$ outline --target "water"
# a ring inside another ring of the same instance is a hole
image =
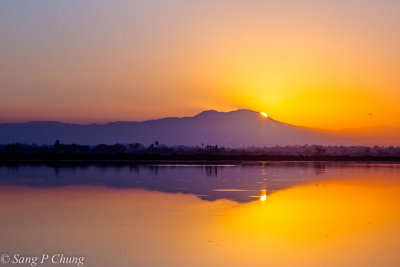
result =
[[[398,248],[400,244],[400,164],[295,162],[253,163],[241,163],[216,165],[160,164],[134,165],[127,164],[101,165],[68,164],[48,165],[0,165],[0,254],[17,255],[32,259],[30,263],[17,263],[11,266],[32,266],[33,257],[38,256],[36,266],[55,266],[49,262],[39,263],[43,254],[84,257],[84,266],[310,266],[400,266]],[[76,262],[56,266],[77,266]]]

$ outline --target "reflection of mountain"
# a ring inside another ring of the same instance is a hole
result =
[[[325,177],[325,168],[333,169],[344,166],[331,163],[326,165],[318,162],[300,163],[282,163],[245,164],[235,165],[138,165],[18,165],[0,166],[0,185],[20,185],[34,187],[54,187],[74,185],[105,186],[113,188],[136,188],[173,193],[195,194],[204,200],[229,199],[241,202],[253,201],[255,196],[260,195],[260,190],[266,187],[268,193],[296,185],[315,182]]]
[[[333,144],[368,144],[365,140],[361,142],[355,135],[350,138],[320,130],[295,126],[280,122],[270,118],[264,118],[257,112],[246,110],[239,110],[230,112],[205,111],[193,117],[175,118],[168,118],[138,122],[117,122],[102,124],[81,125],[55,122],[37,122],[0,124],[0,143],[4,144],[18,142],[22,143],[51,144],[58,138],[64,144],[72,143],[92,145],[96,144],[133,143],[139,142],[148,145],[156,141],[168,145],[186,145],[193,146],[205,144],[233,147],[249,146],[253,145],[262,146],[309,144],[318,144],[322,145]]]

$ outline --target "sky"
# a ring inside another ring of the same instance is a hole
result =
[[[257,0],[214,0],[210,1],[178,0],[109,1],[101,0],[44,0],[26,1],[4,0],[0,2],[0,122],[20,122],[34,120],[54,120],[79,123],[97,123],[121,120],[143,120],[171,116],[191,116],[208,109],[227,111],[243,108],[266,112],[276,120],[298,125],[329,129],[340,129],[381,126],[400,127],[400,24],[400,0],[336,0],[316,1],[294,0],[265,1]]]

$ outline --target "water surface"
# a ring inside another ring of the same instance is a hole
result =
[[[0,224],[0,253],[18,253],[26,255],[61,252],[67,255],[85,255],[85,266],[307,266],[399,266],[400,215],[398,209],[400,202],[400,164],[295,162],[259,163],[241,163],[218,165],[157,164],[139,165],[18,165],[0,166],[0,210],[2,214]],[[265,202],[260,200],[265,191],[267,195]]]

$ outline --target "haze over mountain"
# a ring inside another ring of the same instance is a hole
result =
[[[157,141],[161,144],[174,145],[200,146],[201,144],[208,145],[215,145],[231,147],[256,146],[295,145],[313,144],[326,145],[364,145],[371,144],[367,139],[363,139],[356,135],[346,136],[342,134],[309,128],[296,126],[277,121],[271,118],[262,117],[259,112],[243,109],[229,112],[220,112],[212,110],[202,112],[194,117],[170,118],[165,118],[140,122],[130,122],[122,121],[103,124],[93,124],[83,125],[57,122],[37,121],[22,123],[8,123],[0,124],[0,144],[12,143],[43,144],[52,144],[57,140],[66,144],[72,143],[89,145],[123,143],[140,143],[148,145]]]

